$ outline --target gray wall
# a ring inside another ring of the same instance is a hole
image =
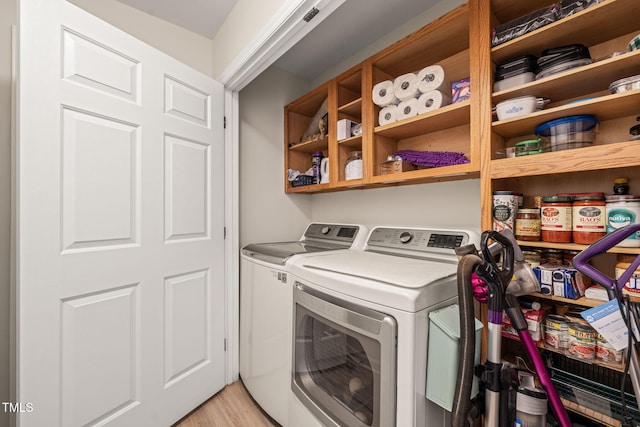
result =
[[[298,239],[311,218],[311,195],[285,195],[284,190],[283,172],[284,168],[284,105],[305,93],[309,88],[309,83],[275,67],[271,67],[239,92],[239,108],[240,124],[239,135],[240,177],[239,200],[240,244]]]
[[[306,83],[273,65],[240,93],[240,167],[241,175],[240,198],[240,232],[241,244],[288,239],[299,237],[308,223],[313,221],[362,223],[369,225],[395,225],[473,228],[478,231],[480,226],[479,180],[468,180],[443,183],[425,184],[318,194],[284,194],[283,173],[283,107],[293,100],[349,68],[463,3],[461,0],[443,1],[372,44],[337,66],[325,71],[318,78]]]

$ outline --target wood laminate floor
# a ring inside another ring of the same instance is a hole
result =
[[[241,381],[238,381],[227,386],[178,422],[172,427],[280,427],[278,423],[271,419],[255,402],[249,394]]]

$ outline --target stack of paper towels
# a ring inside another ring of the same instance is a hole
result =
[[[450,94],[451,88],[450,83],[446,81],[443,67],[439,65],[433,65],[424,68],[416,73],[409,73],[399,76],[393,80],[386,80],[375,85],[373,89],[373,102],[382,108],[379,113],[379,125],[384,125],[420,114],[428,112],[449,104],[451,100]]]

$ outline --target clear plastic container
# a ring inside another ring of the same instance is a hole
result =
[[[589,115],[580,115],[560,118],[546,122],[538,126],[535,130],[535,134],[543,140],[542,148],[545,152],[562,150],[589,146],[594,143],[599,122],[596,117]]]
[[[615,81],[610,84],[609,89],[612,94],[623,93],[628,91],[640,89],[640,75],[636,75],[631,77],[621,79]]]

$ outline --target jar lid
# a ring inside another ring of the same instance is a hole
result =
[[[542,198],[542,202],[552,202],[550,203],[559,202],[570,202],[572,201],[572,197],[568,196],[545,196]]]
[[[581,132],[592,130],[599,122],[595,116],[591,115],[576,115],[574,116],[569,116],[560,118],[543,123],[534,129],[534,133],[538,136],[549,136],[550,129],[556,126],[569,124],[582,123],[582,127],[580,129]]]
[[[631,195],[611,195],[606,197],[606,201],[607,203],[612,202],[623,202],[640,201],[640,197],[639,196]]]
[[[621,178],[615,178],[614,180],[614,184],[627,184],[629,182],[628,178],[624,177],[619,177]]]
[[[512,191],[505,191],[501,190],[499,191],[495,191],[494,190],[493,195],[514,195],[514,192]]]
[[[572,199],[575,201],[581,201],[596,200],[600,200],[602,201],[606,198],[602,195],[598,195],[595,194],[591,195],[583,195],[577,196]]]
[[[518,213],[531,214],[538,214],[539,212],[539,210],[537,209],[518,209]]]

